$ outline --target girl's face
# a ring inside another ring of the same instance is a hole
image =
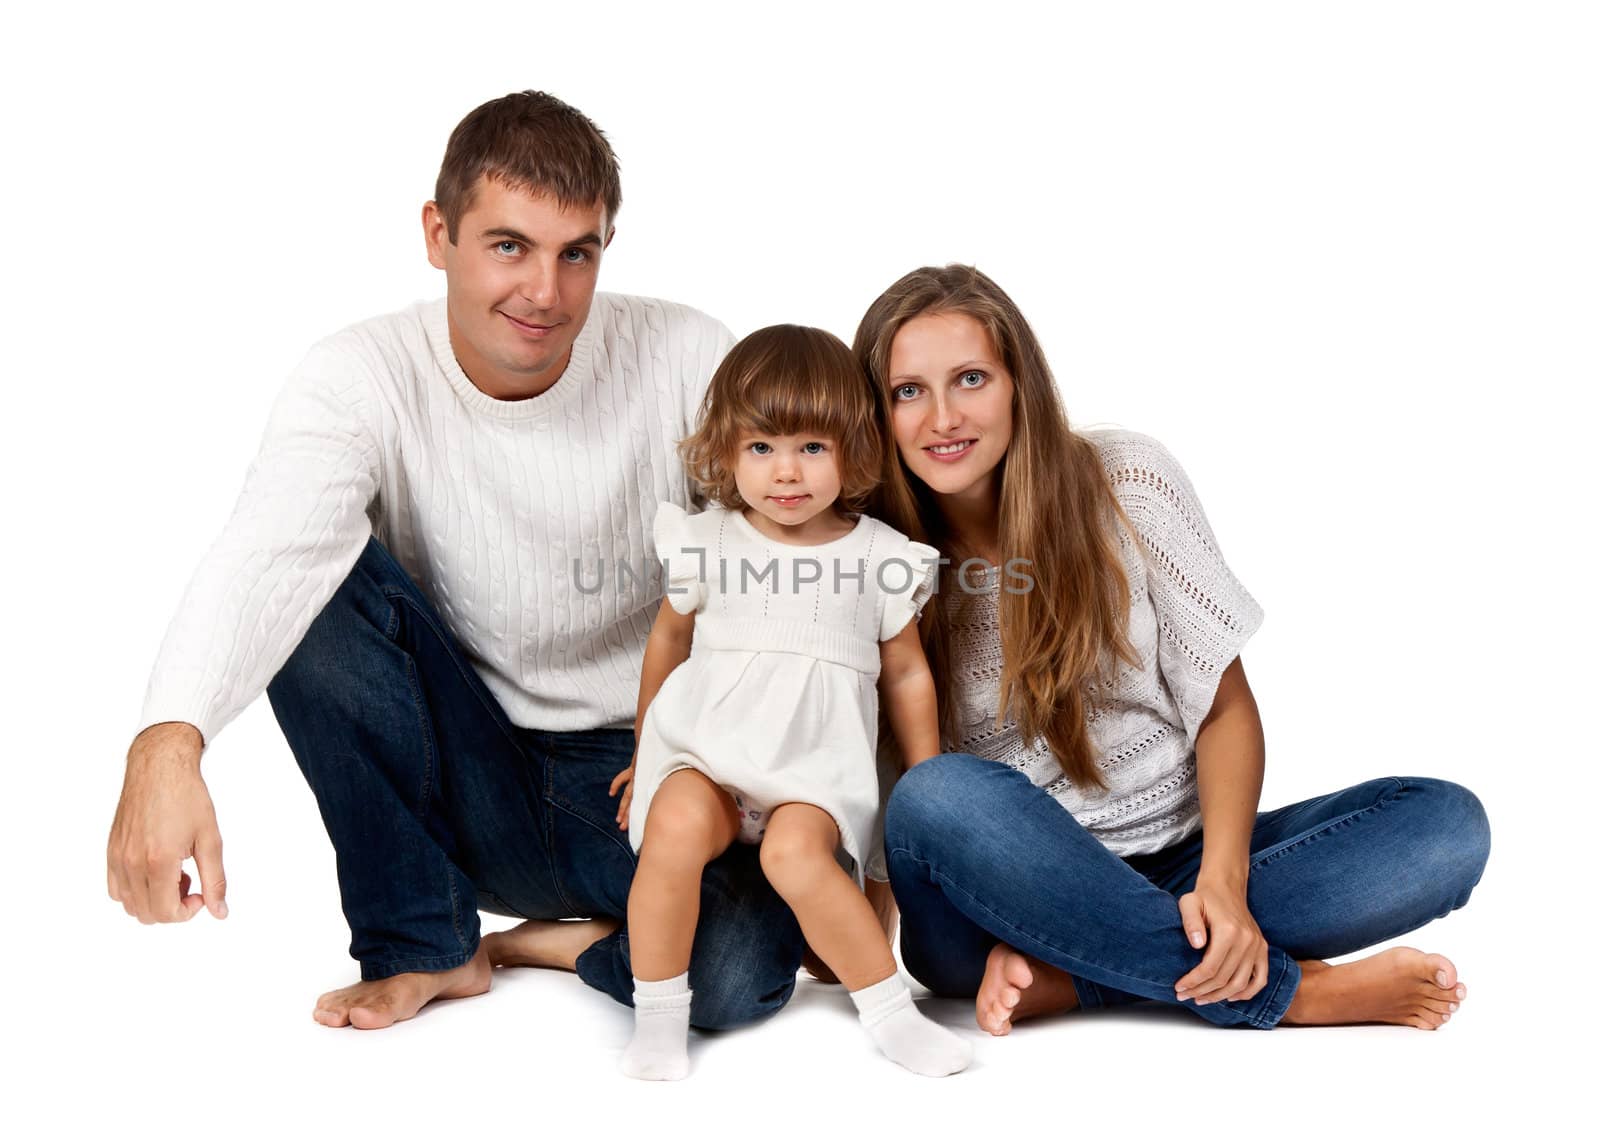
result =
[[[838,497],[842,483],[835,440],[814,434],[776,436],[742,433],[734,465],[734,478],[739,494],[749,506],[781,527],[796,529],[827,511]]]
[[[999,501],[995,470],[1006,454],[1012,435],[1013,378],[1002,364],[983,325],[963,312],[924,313],[903,324],[891,344],[889,364],[893,434],[901,456],[909,470],[941,496],[991,503]]]

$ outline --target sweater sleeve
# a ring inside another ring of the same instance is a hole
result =
[[[366,367],[354,350],[334,339],[319,344],[297,367],[277,399],[261,443],[229,520],[193,575],[167,630],[147,690],[139,728],[177,720],[195,725],[208,745],[226,724],[266,688],[355,563],[372,533],[368,512],[379,484],[378,422]]]
[[[1158,441],[1129,433],[1106,452],[1107,471],[1114,492],[1133,525],[1143,549],[1146,584],[1156,616],[1158,668],[1177,705],[1187,734],[1192,742],[1210,710],[1220,677],[1261,625],[1263,610],[1228,567],[1189,478],[1177,461]]]

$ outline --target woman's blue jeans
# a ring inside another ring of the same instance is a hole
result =
[[[901,951],[908,971],[937,995],[974,997],[983,976],[987,955],[998,941],[1069,973],[1083,1008],[1096,1008],[1145,1000],[1177,1004],[1174,983],[1198,964],[1204,953],[1188,945],[1176,900],[1194,887],[1203,845],[1200,833],[1155,854],[1122,859],[1108,851],[1066,809],[1014,769],[973,755],[949,754],[926,760],[901,777],[886,808],[886,849],[891,882],[902,913]],[[1398,936],[1465,904],[1487,861],[1490,834],[1484,809],[1472,792],[1451,782],[1422,778],[1383,778],[1258,815],[1252,841],[1247,904],[1270,946],[1270,979],[1251,1000],[1182,1005],[1215,1024],[1273,1028],[1286,1013],[1301,978],[1296,960],[1340,956]]]
[[[513,727],[432,607],[390,553],[374,539],[267,690],[274,712],[316,799],[334,847],[342,902],[363,980],[406,972],[447,970],[470,961],[479,943],[478,909],[523,918],[624,917],[636,858],[617,823],[609,783],[630,763],[635,741],[628,729],[552,732]],[[754,847],[734,846],[706,869],[691,964],[692,1022],[705,1029],[737,1026],[781,1008],[792,993],[804,942],[793,914],[763,877]],[[580,978],[624,1004],[631,1004],[632,978],[625,928],[586,949],[576,963]]]

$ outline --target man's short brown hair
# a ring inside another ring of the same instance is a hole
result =
[[[605,135],[582,113],[545,92],[522,91],[490,101],[471,111],[451,133],[436,184],[434,201],[445,222],[450,242],[457,243],[459,221],[471,208],[479,177],[487,176],[514,190],[552,195],[563,208],[586,207],[598,202],[603,205],[607,230],[613,225],[621,200],[619,166]]]

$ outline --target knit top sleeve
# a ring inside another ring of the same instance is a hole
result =
[[[197,726],[207,746],[233,717],[266,688],[358,559],[372,533],[368,512],[378,493],[380,428],[365,360],[347,335],[338,335],[314,346],[281,391],[231,517],[195,572],[169,626],[150,679],[140,726],[179,720]]]
[[[1228,567],[1190,480],[1176,459],[1158,441],[1137,434],[1119,433],[1100,446],[1111,488],[1133,525],[1141,551],[1130,554],[1129,568],[1143,567],[1143,585],[1131,574],[1130,591],[1148,590],[1157,621],[1158,671],[1173,697],[1191,743],[1209,713],[1220,677],[1261,625],[1263,610]]]
[[[888,641],[898,634],[912,621],[919,616],[934,591],[937,578],[939,554],[933,547],[900,537],[901,542],[895,554],[883,561],[884,568],[878,580],[884,584],[885,600],[878,638],[880,642]]]
[[[707,547],[696,540],[691,519],[681,507],[668,501],[658,505],[654,523],[654,539],[657,557],[663,563],[666,597],[675,611],[683,615],[692,614],[701,608],[705,600],[704,565]]]

